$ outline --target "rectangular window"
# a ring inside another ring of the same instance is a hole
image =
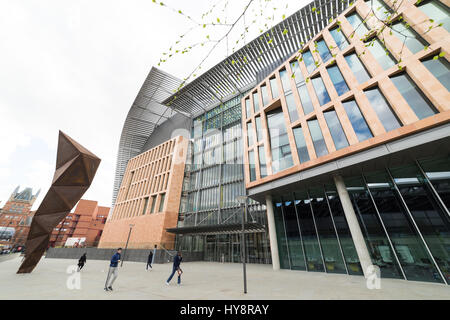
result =
[[[350,121],[357,137],[360,142],[373,137],[372,133],[367,124],[355,100],[350,100],[343,103],[344,108]]]
[[[428,43],[418,34],[413,30],[411,26],[406,27],[405,22],[398,22],[392,25],[393,34],[403,43],[405,42],[406,47],[414,54],[424,49],[425,46],[428,46]]]
[[[433,56],[423,61],[422,62],[427,69],[435,76],[448,91],[450,91],[450,63],[443,57],[437,58],[439,59],[434,59]]]
[[[314,111],[314,107],[311,100],[307,87],[305,83],[302,83],[304,84],[298,86],[297,88],[304,114],[306,115]]]
[[[257,116],[256,118],[255,116],[256,128],[258,142],[262,141],[263,139],[263,134],[261,121],[261,117],[259,116]]]
[[[319,76],[317,77],[312,79],[312,83],[314,87],[317,97],[319,101],[320,105],[323,105],[331,101],[331,100],[325,86],[321,77]]]
[[[369,80],[370,76],[368,72],[358,57],[356,53],[352,53],[352,54],[345,56],[346,61],[356,78],[359,83],[361,84]]]
[[[419,119],[423,119],[438,113],[434,107],[428,99],[412,80],[407,73],[402,73],[391,77],[392,81],[409,105],[413,110]]]
[[[291,61],[290,64],[291,69],[294,79],[297,84],[299,83],[303,83],[305,81],[301,71],[299,65],[298,61]]]
[[[437,25],[443,22],[443,27],[450,33],[450,12],[449,8],[440,1],[436,0],[429,1],[422,1],[418,6],[419,9],[426,14],[429,18],[434,20],[434,24]]]
[[[270,85],[271,89],[272,97],[274,99],[278,98],[279,94],[278,86],[277,81],[278,80],[274,77],[269,80],[270,81]]]
[[[384,47],[379,39],[375,39],[369,47],[369,50],[377,61],[385,71],[396,64],[396,60],[394,58],[385,47]],[[369,44],[372,41],[368,41]]]
[[[268,93],[266,85],[262,86],[261,85],[261,89],[263,104],[264,106],[268,104],[269,102]]]
[[[369,30],[365,24],[362,19],[357,12],[354,12],[346,17],[348,21],[352,26],[356,33],[358,35],[361,37],[365,36],[368,32]]]
[[[269,132],[269,137],[271,146],[272,158],[272,168],[274,174],[293,165],[293,162],[290,148],[289,141],[286,129],[286,124],[284,120],[284,116],[281,107],[267,113],[267,120]]]
[[[145,198],[144,199],[144,205],[142,213],[143,216],[145,214],[147,209],[149,198],[147,197]]]
[[[291,91],[291,87],[290,80],[287,73],[286,69],[284,69],[279,72],[283,88],[283,92],[286,92],[284,93]]]
[[[341,124],[339,120],[335,110],[331,110],[323,113],[329,129],[335,145],[337,151],[338,150],[346,147],[350,145],[349,144]]]
[[[262,145],[258,147],[259,160],[260,168],[260,174],[261,178],[267,176],[267,170],[265,154],[265,150],[264,145]]]
[[[318,41],[317,42],[317,49],[321,58],[324,63],[328,61],[332,56],[330,51],[329,50],[327,45],[323,39]]]
[[[251,112],[250,99],[246,99],[245,101],[246,109],[246,117],[249,118],[251,117]]]
[[[369,100],[372,107],[376,113],[380,121],[383,125],[386,131],[390,131],[401,127],[401,125],[395,114],[392,110],[390,106],[385,98],[377,87],[364,91],[366,95]]]
[[[160,195],[160,199],[159,212],[162,212],[164,208],[165,197],[165,193],[164,193]]]
[[[367,6],[372,9],[374,16],[380,20],[385,20],[389,17],[391,13],[391,9],[381,0],[369,0],[365,2]]]
[[[247,131],[248,145],[249,147],[253,145],[253,134],[252,123],[251,121],[247,123]]]
[[[317,157],[320,157],[328,154],[328,150],[322,134],[322,132],[317,119],[315,119],[307,121],[309,129],[313,142]]]
[[[332,81],[339,96],[349,91],[349,89],[337,65],[334,65],[334,66],[327,68],[328,73]]]
[[[329,30],[329,31],[333,38],[339,50],[343,50],[345,48],[349,45],[348,41],[339,26],[334,28]]]
[[[297,151],[300,163],[302,163],[306,162],[310,160],[308,152],[304,135],[303,131],[301,127],[295,127],[297,128],[293,128],[293,132],[297,148]]]
[[[152,196],[151,199],[152,197],[152,203],[150,213],[154,213],[155,211],[156,200],[156,196]]]
[[[298,120],[299,117],[298,114],[294,97],[292,93],[292,92],[286,95],[286,101],[289,114],[290,121],[293,122],[297,120]]]
[[[254,107],[254,111],[257,112],[259,111],[259,97],[258,92],[254,92],[253,95],[253,101]]]
[[[307,51],[303,53],[302,56],[303,59],[307,69],[309,73],[310,73],[317,68],[316,67],[314,59],[310,51]]]
[[[254,155],[254,151],[249,151],[248,155],[249,159],[249,165],[250,181],[252,181],[256,180],[256,169]]]

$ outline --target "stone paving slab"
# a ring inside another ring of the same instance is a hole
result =
[[[252,299],[256,300],[279,299],[441,299],[450,300],[450,286],[428,283],[389,279],[381,279],[381,290],[368,290],[364,277],[287,270],[273,271],[270,265],[247,264],[248,293],[243,295],[242,264],[203,262],[188,262],[182,264],[183,273],[181,286],[176,286],[176,275],[169,286],[164,283],[171,271],[171,264],[155,264],[153,270],[145,271],[145,263],[125,262],[114,285],[114,292],[103,291],[108,265],[107,261],[89,260],[80,274],[81,289],[68,289],[67,282],[73,274],[66,273],[68,267],[76,265],[77,260],[59,259],[42,259],[32,274],[15,274],[22,258],[18,257],[0,263],[0,299],[44,299],[48,300],[71,299],[192,299],[204,300],[209,299],[225,300],[234,299]]]

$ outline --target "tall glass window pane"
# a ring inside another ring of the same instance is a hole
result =
[[[434,19],[434,23],[438,25],[438,24],[443,23],[443,27],[450,33],[450,12],[449,8],[438,0],[433,0],[429,1],[424,1],[419,4],[418,8],[426,14],[429,18]]]
[[[386,100],[378,88],[374,88],[365,91],[365,93],[370,102],[372,107],[383,125],[386,131],[390,131],[399,128],[401,125],[399,121]]]
[[[267,170],[265,154],[265,150],[264,145],[262,145],[258,147],[259,160],[260,168],[260,174],[261,178],[267,176]]]
[[[420,165],[421,165],[429,180],[430,180],[441,199],[450,211],[450,157],[447,156],[442,158],[436,159],[425,159],[420,161]]]
[[[313,85],[320,104],[323,105],[327,103],[331,100],[325,86],[321,77],[319,76],[317,77],[312,79],[312,83]]]
[[[380,41],[381,40],[375,39],[369,47],[369,50],[377,61],[385,71],[396,64],[396,62],[393,56],[387,51],[388,55],[387,56],[384,46]]]
[[[331,57],[332,56],[331,53],[328,48],[327,45],[324,40],[321,40],[317,42],[317,48],[321,57],[321,58],[324,63],[328,61]]]
[[[392,25],[393,33],[402,43],[405,42],[406,47],[414,54],[424,49],[425,46],[428,46],[428,43],[417,33],[409,26],[407,28],[404,22],[398,22]]]
[[[290,266],[288,254],[287,239],[285,229],[284,219],[281,207],[283,206],[281,200],[275,200],[273,204],[275,225],[277,234],[277,240],[279,253],[280,265],[281,269],[290,269]]]
[[[421,62],[425,67],[435,76],[448,91],[450,91],[450,64],[446,59],[442,57],[435,60],[431,57]]]
[[[306,115],[314,111],[314,107],[311,100],[309,93],[307,89],[306,84],[302,84],[304,85],[299,85],[297,88],[304,114]]]
[[[319,157],[328,154],[328,150],[322,134],[322,132],[317,119],[313,119],[315,120],[311,120],[307,121],[310,132],[313,142],[317,157]]]
[[[351,200],[352,204],[363,234],[371,257],[372,263],[380,268],[381,276],[383,278],[403,278],[400,268],[396,260],[388,239],[387,236],[379,219],[375,208],[369,194],[361,177],[350,178],[345,180],[345,184]]]
[[[345,56],[346,61],[356,78],[359,83],[361,84],[369,80],[370,76],[368,72],[358,57],[356,53],[352,53],[352,54]]]
[[[406,276],[408,280],[438,282],[443,282],[433,264],[431,258],[428,254],[423,243],[419,237],[405,209],[402,205],[399,195],[394,188],[386,172],[378,172],[366,176],[368,184],[373,196],[390,238],[394,245],[396,252]]]
[[[165,193],[164,193],[160,195],[160,201],[159,212],[162,212],[164,207],[165,199]]]
[[[269,131],[269,135],[271,147],[272,157],[272,169],[273,173],[275,173],[292,166],[293,162],[290,148],[288,136],[286,130],[286,125],[284,120],[284,116],[281,108],[279,108],[274,110],[267,113],[267,120]]]
[[[354,243],[348,225],[339,197],[336,191],[334,186],[326,185],[326,194],[328,202],[334,221],[338,235],[341,246],[347,266],[348,273],[351,275],[361,275],[363,274],[362,270]]]
[[[355,10],[355,12],[351,14],[346,17],[348,21],[352,26],[358,36],[363,37],[369,30],[357,12]]]
[[[293,200],[289,199],[289,201],[285,201],[283,207],[285,227],[288,245],[290,260],[291,269],[302,270],[306,270],[303,248],[300,233],[299,226]]]
[[[310,159],[307,148],[306,143],[304,136],[303,131],[301,127],[297,127],[293,129],[293,132],[297,148],[297,151],[299,158],[300,163],[303,163],[309,161]]]
[[[296,121],[299,117],[298,114],[294,97],[292,93],[292,92],[286,95],[286,101],[289,114],[290,121],[292,122]]]
[[[316,67],[314,59],[310,51],[307,51],[302,54],[302,56],[303,60],[306,66],[308,72],[311,73]]]
[[[436,262],[439,266],[443,275],[450,279],[450,219],[437,202],[433,192],[427,183],[416,165],[411,165],[391,170],[391,173],[402,195]]]
[[[245,100],[246,110],[246,117],[249,118],[251,117],[250,100],[251,99],[247,99]]]
[[[247,131],[248,145],[249,147],[253,145],[253,134],[252,123],[251,121],[247,123]]]
[[[334,65],[334,66],[327,68],[328,73],[332,81],[339,96],[349,91],[349,89],[337,65]]]
[[[312,215],[310,203],[311,201],[305,192],[295,192],[295,204],[300,224],[302,235],[308,271],[314,271],[323,272],[324,268],[318,240],[315,223]]]
[[[321,246],[327,273],[346,273],[346,271],[333,223],[330,213],[327,201],[324,196],[324,191],[321,189],[314,189],[309,191],[312,198],[312,206]]]
[[[263,131],[262,127],[261,120],[260,116],[256,116],[258,117],[255,117],[256,127],[258,143],[259,142],[263,140]]]
[[[349,146],[348,141],[338,118],[335,110],[331,110],[323,113],[325,118],[331,134],[336,148],[338,150],[345,147]]]
[[[278,98],[279,94],[277,79],[276,78],[272,78],[271,80],[270,78],[270,84],[272,96],[273,100],[274,99]]]
[[[359,141],[361,142],[365,140],[373,137],[372,133],[368,126],[366,121],[363,116],[355,100],[351,100],[342,103],[349,119],[356,134]]]
[[[261,86],[261,90],[263,103],[264,106],[268,104],[269,103],[269,99],[268,95],[267,86],[265,85],[263,86]]]
[[[337,27],[330,30],[329,30],[339,50],[342,50],[348,46],[348,41],[340,28]],[[339,32],[338,30],[339,28]]]
[[[291,87],[290,80],[287,73],[286,69],[284,69],[279,72],[283,88],[283,92],[286,92],[284,93],[291,91]]]
[[[366,5],[367,4],[369,8],[371,8],[374,14],[378,19],[383,20],[390,16],[390,12],[391,12],[390,8],[381,0],[370,0],[366,1]]]
[[[411,79],[407,73],[403,73],[398,75],[391,77],[391,79],[396,87],[413,110],[419,119],[423,119],[438,113],[434,107],[428,99]]]
[[[258,112],[259,110],[259,97],[258,92],[254,92],[253,95],[253,100],[254,108],[255,112]]]
[[[290,65],[292,73],[296,83],[302,83],[305,81],[299,66],[299,62],[297,61],[292,61],[294,62],[290,62]]]
[[[249,159],[249,163],[250,181],[252,181],[256,180],[256,168],[255,164],[254,151],[249,151],[248,155]]]

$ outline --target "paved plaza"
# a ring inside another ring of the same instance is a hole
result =
[[[125,262],[114,285],[114,292],[103,291],[108,265],[108,261],[89,260],[80,274],[81,289],[69,289],[67,283],[72,287],[77,283],[67,269],[76,264],[76,260],[58,259],[42,259],[32,274],[16,274],[22,258],[15,255],[10,257],[0,256],[0,300],[11,299],[201,299],[216,299],[220,300],[235,299],[253,299],[257,300],[274,299],[445,299],[450,300],[450,286],[410,281],[387,279],[381,279],[381,290],[367,290],[365,279],[361,276],[353,276],[285,270],[273,271],[270,265],[247,264],[248,286],[248,293],[243,295],[242,264],[204,262],[191,262],[181,264],[184,271],[181,287],[176,285],[176,275],[168,287],[165,282],[171,270],[171,264],[156,264],[152,271],[145,271],[145,263]]]

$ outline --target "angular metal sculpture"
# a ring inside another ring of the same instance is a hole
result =
[[[101,160],[85,148],[59,130],[59,135],[57,155],[56,168],[51,187],[50,188],[35,214],[31,225],[26,244],[26,250],[25,259],[21,265],[17,273],[31,273],[41,258],[47,248],[52,231],[58,224],[72,209],[81,198],[91,184]]]

